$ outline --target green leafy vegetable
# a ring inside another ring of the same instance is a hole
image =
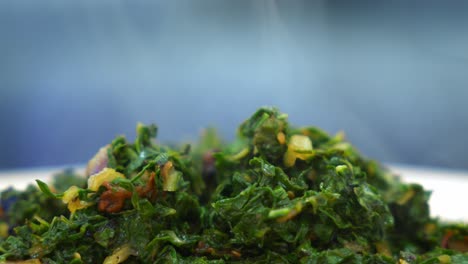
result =
[[[261,108],[240,126],[237,138],[230,144],[223,143],[212,128],[207,130],[195,146],[170,147],[154,143],[158,127],[138,124],[135,144],[120,136],[98,152],[87,167],[88,178],[76,176],[69,171],[58,177],[52,186],[37,180],[38,188],[31,186],[24,192],[9,190],[2,192],[0,210],[0,260],[29,260],[37,263],[468,263],[468,227],[464,224],[446,224],[430,217],[428,203],[430,193],[417,184],[405,184],[376,162],[363,157],[352,145],[345,141],[342,132],[333,137],[315,127],[297,128],[289,125],[286,115],[273,108]]]

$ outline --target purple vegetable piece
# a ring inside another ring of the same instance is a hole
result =
[[[110,147],[110,145],[105,145],[107,146],[102,147],[88,163],[86,170],[86,176],[90,176],[99,172],[105,168],[107,167],[108,161],[108,150]]]

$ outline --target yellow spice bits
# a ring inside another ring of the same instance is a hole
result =
[[[283,158],[284,164],[287,167],[293,167],[297,159],[305,160],[313,156],[313,151],[312,142],[308,136],[302,135],[293,135],[290,139],[288,144],[288,148]]]

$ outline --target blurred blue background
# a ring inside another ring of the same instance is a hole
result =
[[[289,114],[291,122],[297,125],[317,125],[333,133],[343,129],[349,138],[365,155],[388,162],[468,169],[468,103],[468,1],[171,1],[0,1],[0,169],[84,163],[102,146],[121,133],[132,139],[137,121],[158,123],[160,140],[165,142],[195,139],[203,127],[214,124],[226,139],[232,139],[237,126],[261,105],[274,105]]]

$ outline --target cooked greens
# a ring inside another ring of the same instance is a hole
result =
[[[295,263],[468,263],[468,227],[463,224],[445,224],[429,216],[428,200],[430,193],[419,185],[403,183],[389,171],[377,163],[362,156],[344,138],[343,133],[332,136],[315,127],[296,128],[289,125],[286,115],[273,108],[261,108],[240,126],[237,137],[233,143],[224,144],[213,130],[207,130],[197,145],[174,148],[154,143],[158,127],[137,125],[137,138],[133,144],[120,136],[100,150],[90,162],[87,169],[87,186],[78,180],[64,188],[64,182],[50,186],[38,180],[39,189],[30,187],[24,192],[7,190],[2,193],[0,212],[0,260],[29,260],[33,263]]]

